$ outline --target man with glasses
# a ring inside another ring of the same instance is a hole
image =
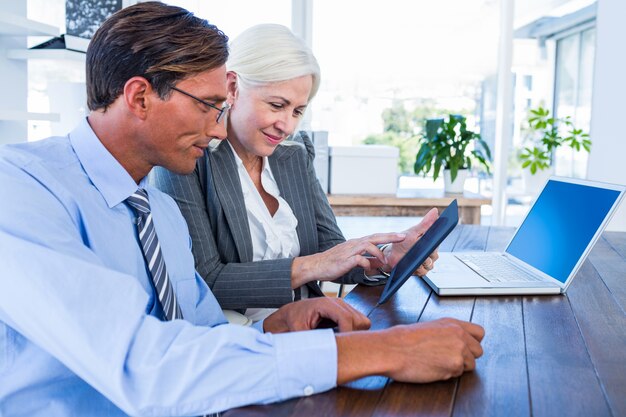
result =
[[[330,330],[278,333],[315,327],[323,316],[335,321],[343,331],[369,328],[369,320],[341,301],[326,298],[302,301],[285,306],[259,324],[257,329],[228,325],[217,302],[202,279],[195,273],[186,224],[172,199],[147,185],[146,176],[157,164],[179,173],[190,173],[211,139],[225,137],[227,38],[218,29],[181,8],[146,1],[122,10],[106,21],[93,38],[86,56],[89,116],[68,135],[31,143],[7,146],[0,150],[0,323],[0,414],[9,416],[132,415],[199,415],[254,403],[265,403],[316,393],[365,375],[384,374],[399,380],[424,382],[452,377],[473,368],[480,352],[481,327],[451,319],[372,332],[350,332],[335,334]],[[403,238],[389,234],[390,241]]]
[[[230,109],[230,105],[225,101],[221,107],[219,107],[207,101],[197,97],[191,94],[176,87],[171,87],[171,89],[183,94],[191,98],[204,105],[208,108],[212,108],[218,111],[216,122],[218,125],[224,121],[229,109]]]

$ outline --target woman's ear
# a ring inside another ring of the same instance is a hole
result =
[[[227,100],[232,106],[236,100],[238,96],[238,83],[237,74],[232,71],[227,71]]]

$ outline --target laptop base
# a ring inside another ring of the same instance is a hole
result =
[[[535,285],[527,287],[520,287],[519,283],[513,286],[507,287],[450,287],[440,288],[426,276],[422,277],[436,293],[441,296],[462,296],[485,295],[551,295],[562,294],[561,289],[553,286],[539,287]]]
[[[442,296],[451,295],[510,295],[559,294],[564,291],[558,284],[547,281],[525,281],[489,282],[475,272],[451,253],[441,253],[433,271],[423,278],[437,294]]]

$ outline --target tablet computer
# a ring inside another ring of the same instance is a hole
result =
[[[456,198],[440,215],[439,217],[426,232],[401,259],[392,270],[377,305],[383,304],[388,301],[407,280],[412,274],[428,257],[441,243],[455,227],[458,223],[458,207]]]

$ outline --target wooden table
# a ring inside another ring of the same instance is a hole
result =
[[[569,288],[566,296],[516,296],[438,297],[420,278],[411,278],[387,304],[374,308],[382,289],[361,287],[354,290],[345,299],[371,318],[375,330],[397,324],[423,322],[446,316],[472,321],[485,327],[484,356],[478,360],[476,371],[448,381],[428,384],[408,384],[395,382],[382,377],[369,377],[325,393],[272,405],[248,407],[227,412],[227,416],[543,416],[626,416],[626,233],[606,232],[600,239]],[[441,246],[440,250],[500,250],[507,244],[513,229],[465,225],[457,227]]]
[[[480,209],[482,205],[490,205],[492,200],[478,194],[467,192],[460,194],[449,194],[437,189],[401,189],[396,196],[390,195],[351,195],[329,194],[328,198],[331,206],[336,216],[422,216],[433,207],[437,207],[441,213],[453,200],[457,199],[459,210],[460,222],[467,224],[480,224]]]

